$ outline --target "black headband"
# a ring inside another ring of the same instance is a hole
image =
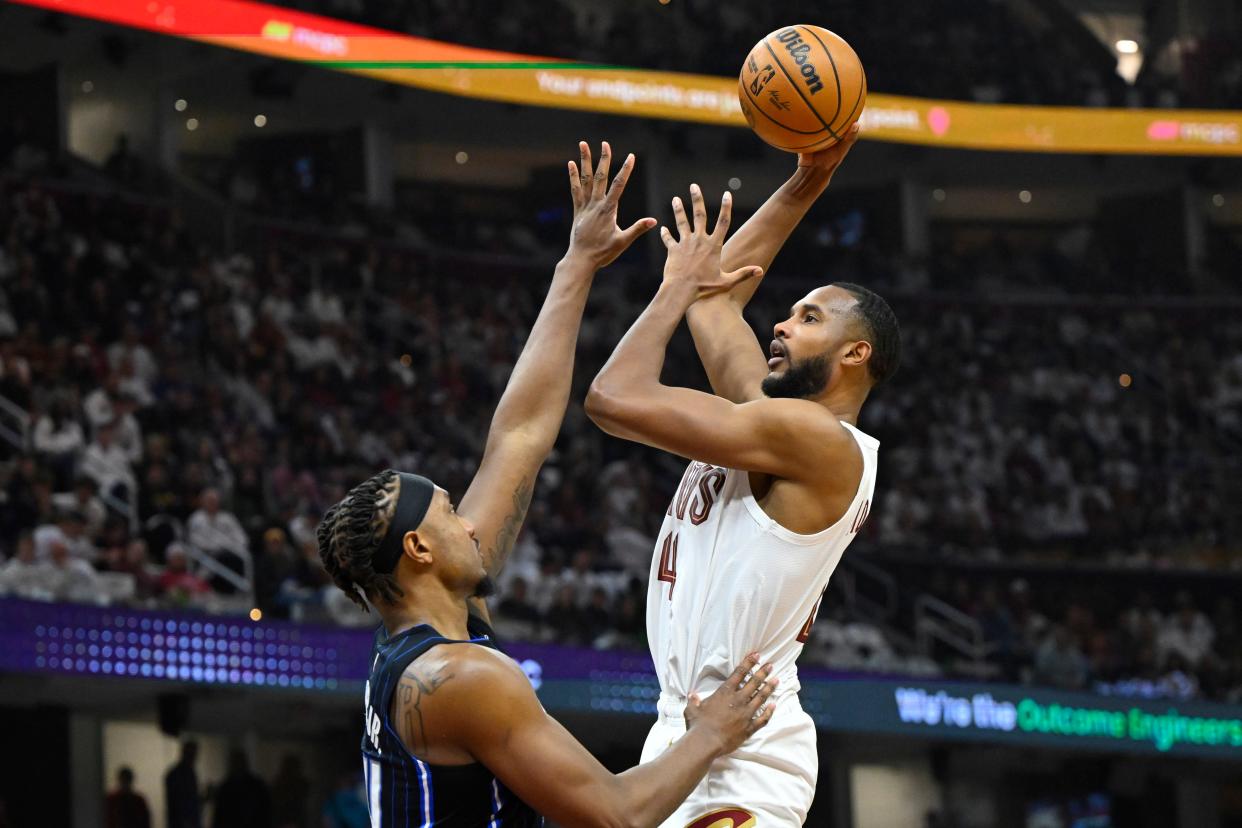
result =
[[[392,573],[402,553],[403,539],[406,533],[416,530],[426,515],[435,491],[435,486],[430,480],[420,475],[397,472],[401,483],[395,512],[378,549],[373,556],[373,569],[382,574]]]

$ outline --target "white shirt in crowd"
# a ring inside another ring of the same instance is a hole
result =
[[[136,494],[136,482],[129,464],[129,458],[124,449],[115,442],[106,448],[97,442],[92,442],[82,455],[79,470],[96,481],[101,492],[109,492],[119,484],[125,487],[133,498]]]
[[[70,557],[87,561],[94,560],[97,555],[97,549],[84,533],[75,539],[69,537],[57,524],[45,524],[36,528],[33,533],[37,561],[47,561],[51,556],[51,551],[53,546],[58,543],[64,545],[68,551]]]
[[[73,420],[67,420],[57,429],[50,416],[41,416],[37,422],[32,436],[33,446],[37,452],[56,455],[79,451],[85,444],[85,437],[80,424]]]
[[[192,514],[188,523],[188,540],[192,545],[205,552],[215,553],[225,551],[241,554],[249,547],[246,533],[238,520],[233,514],[222,509],[212,515],[200,508]]]

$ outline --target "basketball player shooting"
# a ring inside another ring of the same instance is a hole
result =
[[[843,142],[817,154],[801,156],[798,171],[726,245],[732,200],[726,192],[715,228],[710,233],[702,192],[692,185],[690,218],[679,198],[673,201],[677,235],[662,227],[667,256],[661,288],[594,381],[586,401],[587,414],[608,433],[669,451],[692,460],[665,517],[652,562],[647,608],[648,637],[661,688],[657,718],[644,747],[642,761],[654,761],[676,745],[687,729],[681,711],[691,694],[706,696],[721,688],[740,657],[757,648],[772,664],[779,684],[772,723],[734,753],[715,762],[708,776],[664,825],[683,828],[802,825],[813,798],[818,768],[814,723],[798,704],[797,660],[831,573],[868,515],[875,482],[878,442],[855,427],[870,390],[895,372],[901,344],[896,319],[885,301],[865,288],[843,282],[819,288],[794,302],[786,320],[777,323],[767,357],[741,313],[762,274],[858,137],[856,126]],[[668,341],[686,313],[715,394],[660,384]]]
[[[717,760],[766,724],[772,711],[765,705],[776,685],[755,655],[744,655],[725,688],[703,704],[691,699],[685,711],[692,724],[682,742],[653,763],[613,776],[543,709],[521,668],[497,649],[484,600],[511,550],[528,508],[536,475],[553,445],[568,402],[575,344],[589,288],[595,275],[656,223],[644,218],[624,231],[616,225],[618,203],[635,163],[631,154],[609,188],[610,147],[605,143],[596,170],[586,143],[580,145],[581,165],[568,164],[575,217],[569,250],[557,267],[547,297],[494,414],[480,468],[456,510],[446,491],[419,475],[385,471],[360,484],[327,512],[318,530],[320,558],[338,586],[365,608],[364,594],[380,614],[364,701],[363,760],[372,828],[538,826],[543,813],[565,826],[651,826],[667,818]]]

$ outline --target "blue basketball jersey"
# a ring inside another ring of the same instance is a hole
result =
[[[429,649],[443,643],[497,648],[491,628],[473,614],[468,621],[469,642],[447,639],[430,626],[419,625],[389,638],[381,625],[375,636],[371,673],[366,686],[362,751],[371,828],[524,828],[543,825],[543,818],[513,794],[481,763],[457,766],[434,765],[416,758],[401,741],[391,718],[392,696],[406,667]]]

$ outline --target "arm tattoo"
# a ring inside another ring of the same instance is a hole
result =
[[[489,574],[495,577],[503,568],[514,545],[532,499],[534,484],[534,474],[520,481],[512,495],[511,510],[504,520],[496,536],[489,554],[488,567]]]
[[[396,696],[401,712],[397,719],[404,724],[404,739],[413,754],[427,756],[428,744],[421,706],[424,697],[432,695],[455,675],[442,665],[427,674],[423,674],[416,668],[409,669],[402,676],[399,682]]]

